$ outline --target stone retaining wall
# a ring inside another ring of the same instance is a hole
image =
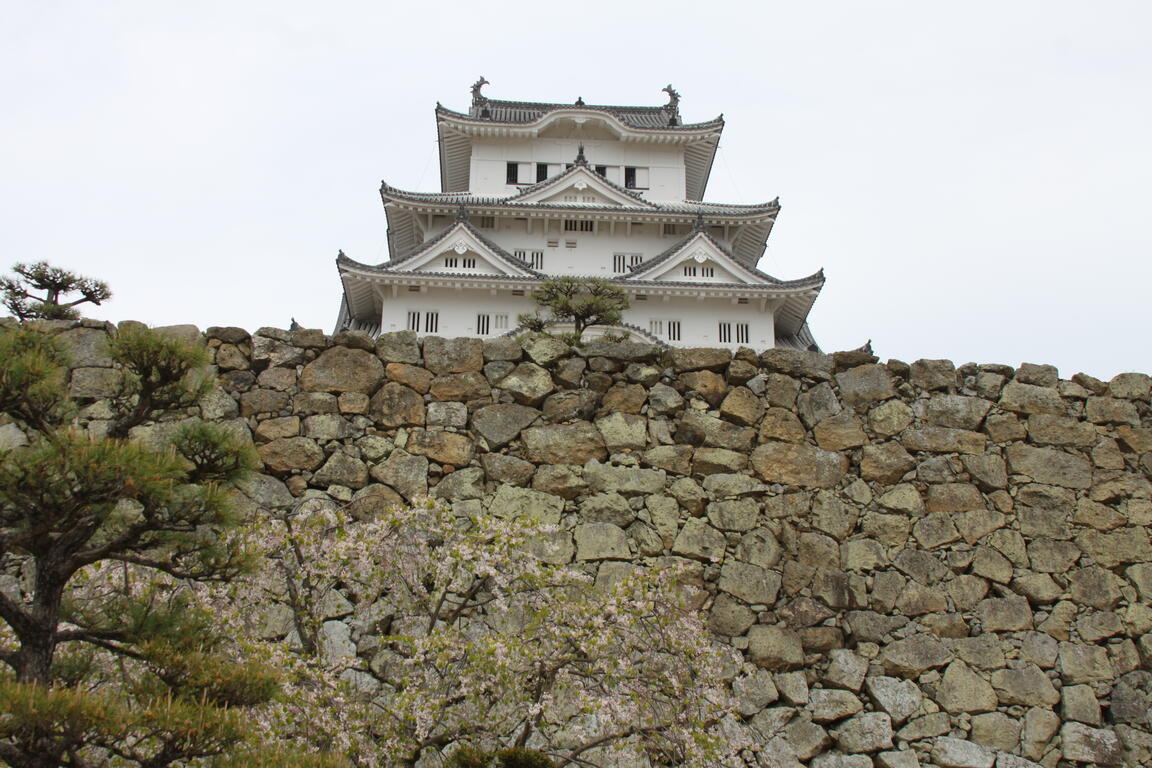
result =
[[[563,522],[561,557],[581,561],[606,579],[631,565],[675,557],[695,563],[713,630],[763,670],[740,691],[741,709],[764,737],[763,766],[894,768],[909,766],[1147,765],[1152,763],[1152,606],[1152,407],[1149,375],[1129,373],[1105,382],[1081,375],[1062,381],[1052,366],[955,365],[942,359],[880,364],[868,353],[730,352],[594,342],[575,354],[556,340],[417,339],[408,332],[381,336],[212,328],[205,333],[220,384],[202,405],[203,416],[231,423],[254,439],[266,470],[247,490],[257,504],[283,504],[307,492],[355,502],[361,513],[428,493],[458,504],[530,509]],[[85,322],[62,333],[77,358],[71,384],[79,396],[99,399],[112,382],[99,324]],[[194,327],[170,331],[199,338]]]

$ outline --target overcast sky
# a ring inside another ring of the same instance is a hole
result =
[[[109,281],[116,296],[91,316],[165,324],[288,326],[290,318],[331,332],[341,295],[334,261],[338,248],[362,263],[386,261],[386,223],[378,193],[380,180],[409,190],[438,190],[434,104],[466,110],[470,85],[483,74],[491,99],[662,105],[668,82],[680,90],[683,119],[702,122],[723,113],[726,125],[706,200],[756,203],[779,196],[783,207],[760,269],[786,280],[824,268],[828,282],[809,320],[824,350],[854,348],[870,338],[880,359],[950,358],[958,362],[1053,362],[1066,378],[1080,370],[1104,379],[1124,370],[1152,371],[1152,220],[1152,2],[1128,2],[673,2],[488,3],[56,1],[4,0],[0,51],[0,266],[40,259]]]

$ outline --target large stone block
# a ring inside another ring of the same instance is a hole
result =
[[[1088,460],[1059,450],[1048,448],[1039,448],[1021,444],[1015,444],[1008,447],[1006,453],[1009,472],[1030,476],[1035,482],[1083,490],[1092,486],[1092,465]]]
[[[447,339],[435,336],[428,336],[423,339],[424,366],[436,374],[478,372],[482,370],[484,362],[483,343],[480,339],[470,338],[457,338]]]
[[[572,424],[535,427],[528,428],[521,432],[528,459],[536,463],[549,464],[583,464],[591,459],[602,460],[608,455],[600,432],[593,424],[585,422],[577,422]]]
[[[426,413],[423,397],[412,389],[396,382],[389,382],[381,387],[372,397],[369,404],[369,416],[386,428],[393,428],[412,425],[421,425],[425,423]]]
[[[337,393],[350,392],[372,395],[385,378],[384,365],[376,355],[364,350],[338,346],[325,350],[314,360],[306,365],[300,375],[299,385],[304,391]]]
[[[751,465],[759,476],[769,482],[820,488],[834,487],[843,479],[848,467],[848,459],[841,454],[802,444],[774,442],[758,446],[751,454]]]

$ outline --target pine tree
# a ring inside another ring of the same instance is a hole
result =
[[[45,319],[49,320],[76,319],[79,315],[75,307],[83,303],[92,303],[98,305],[112,297],[107,283],[75,274],[42,261],[32,264],[16,263],[12,268],[18,277],[0,278],[0,292],[3,296],[3,306],[20,320]],[[71,300],[65,300],[66,295],[79,293],[79,297]],[[36,295],[31,291],[38,291],[43,295]]]
[[[230,579],[248,566],[248,554],[237,532],[240,521],[229,503],[228,483],[249,466],[251,453],[217,426],[183,418],[166,451],[158,452],[125,438],[133,428],[161,419],[184,417],[205,386],[196,376],[206,361],[204,350],[141,328],[125,327],[109,341],[109,352],[123,376],[117,396],[105,402],[105,429],[79,430],[74,419],[81,405],[68,395],[66,358],[54,340],[30,328],[0,328],[0,422],[15,423],[28,442],[0,454],[0,761],[20,768],[183,765],[236,753],[249,735],[244,710],[270,700],[278,686],[274,671],[246,658],[240,645],[221,631],[196,585]],[[238,764],[301,764],[251,753]]]
[[[623,312],[629,305],[626,293],[621,289],[599,278],[565,276],[546,280],[534,295],[537,305],[549,314],[529,313],[522,314],[517,318],[521,326],[533,331],[542,331],[551,326],[567,323],[573,324],[573,335],[576,342],[581,340],[584,330],[595,325],[611,326],[621,322]]]

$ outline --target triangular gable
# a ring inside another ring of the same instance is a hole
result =
[[[702,232],[696,232],[680,244],[648,264],[644,264],[627,276],[625,280],[714,283],[740,283],[754,285],[769,283],[757,274],[743,267],[710,237]],[[685,274],[685,267],[695,270],[695,274]],[[706,269],[712,269],[712,274],[706,274]]]
[[[480,235],[466,222],[460,221],[389,271],[416,272],[450,272],[465,275],[498,275],[520,277],[531,277],[540,274],[525,265],[518,265],[516,259],[507,254]],[[473,264],[465,260],[474,260]]]
[[[599,207],[610,205],[632,208],[656,208],[654,204],[602,177],[587,165],[577,164],[563,173],[527,188],[509,200],[518,203],[559,203],[567,205],[591,205]]]

